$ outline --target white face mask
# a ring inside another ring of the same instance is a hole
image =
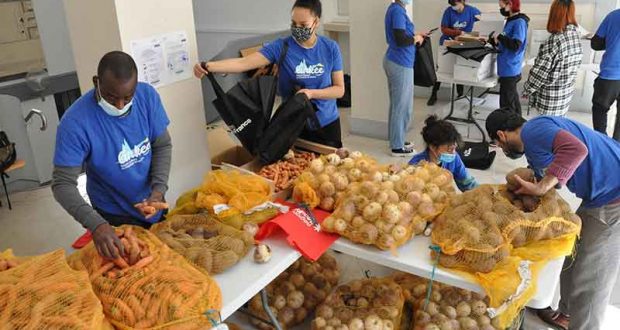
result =
[[[125,105],[122,109],[118,109],[118,108],[111,104],[102,97],[99,86],[98,84],[98,90],[100,101],[99,99],[98,105],[109,115],[115,117],[119,117],[124,115],[128,112],[131,107],[133,103],[133,99],[129,102],[125,104]]]

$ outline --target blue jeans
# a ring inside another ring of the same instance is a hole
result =
[[[412,116],[414,95],[414,73],[413,68],[404,67],[393,62],[384,57],[383,66],[387,76],[390,102],[389,115],[389,120],[388,125],[390,145],[391,149],[400,149],[404,148],[405,138],[408,126]]]

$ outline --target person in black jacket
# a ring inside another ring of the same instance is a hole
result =
[[[414,76],[413,69],[415,61],[415,45],[423,42],[425,34],[416,34],[414,25],[407,15],[405,6],[411,4],[412,0],[397,0],[388,7],[385,18],[385,31],[388,48],[383,61],[383,66],[387,76],[388,82],[390,102],[389,117],[389,138],[392,157],[403,157],[412,156],[415,152],[412,144],[405,141],[406,132],[413,112]]]

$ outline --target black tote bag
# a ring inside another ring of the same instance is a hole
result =
[[[431,37],[426,37],[422,44],[416,46],[416,55],[414,67],[414,86],[429,87],[434,86],[437,80],[431,42]]]

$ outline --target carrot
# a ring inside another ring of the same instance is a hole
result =
[[[149,205],[150,206],[154,207],[155,209],[160,210],[168,209],[169,207],[168,203],[162,202],[150,202]]]
[[[144,329],[153,327],[155,325],[155,321],[152,319],[143,319],[135,324],[134,327],[136,329]]]
[[[0,310],[0,324],[7,324],[12,314],[16,304],[17,300],[17,290],[11,289],[13,288],[9,288],[5,295],[2,296],[2,300],[5,300],[7,303],[6,307],[4,310]]]
[[[114,268],[115,264],[112,262],[108,262],[105,264],[99,269],[92,273],[89,277],[89,279],[92,281],[94,279],[103,275],[107,272]]]
[[[151,255],[152,256],[148,256],[138,261],[134,266],[137,269],[139,269],[144,267],[151,263],[153,261],[154,257]]]
[[[8,269],[8,264],[6,260],[2,259],[1,261],[0,259],[0,271],[4,271]]]
[[[133,326],[136,322],[136,319],[134,313],[130,307],[123,301],[120,299],[115,299],[114,304],[119,310],[123,318],[123,323],[124,323],[129,326]]]
[[[10,269],[18,266],[18,263],[14,260],[8,260],[5,262],[7,262],[7,266],[8,268],[6,269]]]
[[[66,328],[77,329],[84,328],[84,325],[78,318],[74,317],[52,316],[48,316],[43,319],[41,323],[42,328]]]
[[[39,292],[44,296],[46,296],[55,293],[59,293],[76,290],[78,288],[78,284],[74,282],[65,282],[63,283],[52,283],[37,291],[38,292]]]
[[[144,318],[146,314],[146,313],[144,309],[138,300],[135,295],[129,295],[126,300],[127,300],[127,305],[133,310],[136,320],[140,320]]]
[[[140,258],[145,258],[149,256],[150,256],[150,251],[147,249],[142,249],[140,252]]]
[[[114,264],[122,269],[130,268],[129,267],[129,266],[125,260],[121,257],[119,257],[117,258],[112,260],[112,261]]]
[[[124,237],[128,238],[129,240],[132,235],[133,237],[133,231],[132,227],[128,226],[124,229]]]
[[[125,237],[123,237],[122,239],[121,237],[121,242],[124,248],[125,254],[126,255],[130,254],[129,253],[128,251],[129,251],[131,247],[129,240]]]

